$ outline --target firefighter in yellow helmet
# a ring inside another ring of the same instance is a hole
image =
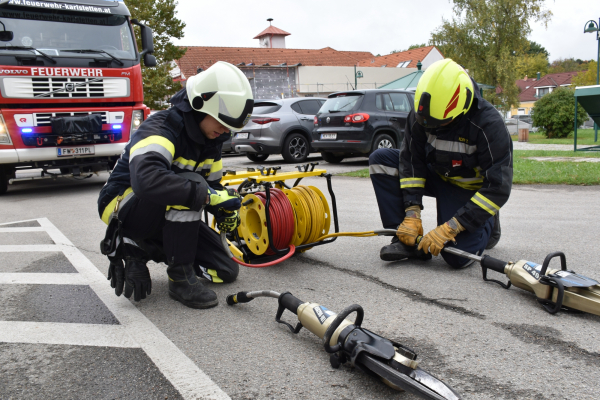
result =
[[[380,258],[390,262],[405,259],[428,259],[439,254],[444,246],[454,246],[467,252],[479,254],[497,244],[500,237],[499,211],[509,198],[512,185],[512,141],[499,112],[480,95],[478,86],[462,67],[449,58],[430,64],[420,79],[414,98],[414,108],[408,115],[401,149],[380,149],[371,154],[369,161],[370,175],[375,191],[383,227],[397,229],[397,235],[390,244],[381,249]],[[423,195],[434,197],[436,201],[438,226],[424,235],[421,217]],[[464,268],[472,263],[468,260],[442,251],[442,256],[452,268]]]
[[[150,259],[167,264],[169,297],[191,308],[207,308],[217,306],[217,295],[198,280],[200,276],[213,283],[227,283],[235,280],[239,272],[237,264],[229,259],[222,246],[219,235],[200,219],[204,210],[213,214],[221,231],[234,231],[239,223],[238,210],[241,206],[240,196],[232,189],[225,189],[220,182],[223,172],[221,156],[222,145],[230,136],[232,130],[240,129],[247,123],[253,108],[253,96],[249,82],[241,70],[227,62],[217,62],[205,71],[188,79],[185,87],[171,99],[172,108],[152,114],[132,135],[98,199],[99,216],[108,226],[105,239],[101,243],[101,250],[110,260],[108,276],[117,296],[123,294],[138,301],[151,294],[152,282],[146,263]]]

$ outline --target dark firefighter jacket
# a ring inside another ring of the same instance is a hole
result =
[[[189,103],[185,88],[171,98],[172,108],[154,114],[141,124],[125,148],[106,184],[101,191],[98,201],[99,216],[107,223],[119,195],[125,195],[132,191],[141,199],[147,199],[156,204],[167,206],[183,206],[195,211],[199,211],[206,202],[208,187],[221,191],[222,164],[221,155],[222,145],[231,135],[223,134],[215,139],[209,140],[201,133],[198,122]],[[206,183],[194,182],[177,175],[177,173],[195,171],[205,179]]]
[[[414,110],[408,116],[400,157],[400,184],[403,191],[404,206],[417,205],[422,206],[422,201],[428,168],[434,171],[446,181],[466,189],[477,191],[465,205],[456,212],[455,217],[467,230],[472,231],[483,225],[487,219],[496,214],[509,198],[511,190],[513,174],[512,141],[501,116],[497,110],[480,96],[478,88],[475,83],[475,99],[469,111],[458,120],[446,127],[427,130],[416,122]]]

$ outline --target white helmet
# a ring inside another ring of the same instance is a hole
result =
[[[242,71],[230,63],[219,61],[205,71],[191,77],[186,81],[186,90],[189,101],[194,110],[211,115],[230,130],[238,130],[247,124],[252,111],[254,102],[250,83]]]

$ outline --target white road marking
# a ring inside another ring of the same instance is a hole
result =
[[[44,231],[44,227],[13,227],[11,228],[0,228],[0,233],[16,233],[29,232]]]
[[[78,272],[81,282],[88,285],[118,320],[122,324],[116,329],[114,324],[109,328],[89,328],[111,333],[113,337],[106,340],[111,342],[106,346],[128,347],[117,343],[133,343],[144,350],[158,368],[180,393],[186,399],[230,400],[229,396],[224,392],[201,370],[185,355],[149,320],[127,299],[122,296],[116,297],[105,276],[71,243],[67,237],[46,218],[40,218],[36,220],[57,245],[12,245],[0,246],[0,252],[39,252],[62,251]],[[36,324],[42,329],[52,330],[52,326],[70,325],[74,328],[65,328],[64,344],[81,344],[80,340],[86,340],[89,344],[94,338],[83,339],[79,328],[80,324],[59,324],[49,325],[40,323],[4,321],[0,324],[0,342],[11,333],[4,333],[5,326],[11,331],[15,341],[20,341],[16,323],[25,324]],[[38,328],[31,328],[28,334],[21,337],[24,342],[46,343],[60,335],[55,333],[47,335],[36,334]],[[5,281],[9,279],[18,279],[19,283],[26,281],[30,283],[42,274],[22,273],[22,277],[14,278],[15,273],[0,274],[1,283],[18,283]],[[47,274],[49,280],[75,274]],[[119,332],[124,332],[131,342],[124,340]],[[40,231],[39,227],[31,227],[29,231]],[[19,228],[19,232],[27,232],[27,228]],[[17,222],[1,224],[0,225],[9,225]],[[103,332],[99,332],[96,336],[102,336]],[[17,228],[0,228],[13,230]],[[46,336],[49,341],[44,341]]]
[[[62,248],[56,245],[45,245],[42,244],[38,245],[4,245],[0,246],[0,253],[3,252],[57,252],[62,251]]]
[[[87,285],[87,282],[84,281],[79,273],[31,273],[28,272],[24,273],[0,273],[0,284],[46,284],[69,285]]]
[[[131,337],[123,325],[63,323],[18,321],[0,321],[0,342],[17,343],[54,344],[89,346],[97,346],[138,348],[141,346],[135,341]]]

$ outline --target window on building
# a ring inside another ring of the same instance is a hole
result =
[[[405,68],[409,65],[412,60],[407,60],[409,61],[404,61],[399,63],[397,66],[397,68]]]
[[[550,88],[538,88],[537,91],[537,97],[541,97],[545,95],[546,94],[550,93]]]

